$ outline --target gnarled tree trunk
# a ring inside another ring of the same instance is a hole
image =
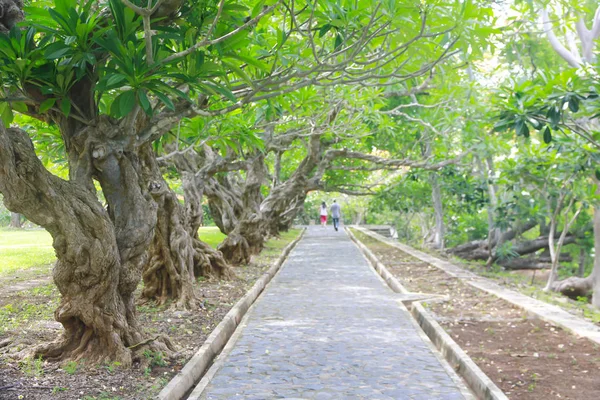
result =
[[[142,295],[145,299],[151,299],[161,305],[171,300],[177,308],[195,309],[198,305],[194,290],[195,276],[218,277],[229,276],[229,269],[221,254],[197,240],[198,221],[195,217],[192,224],[187,220],[186,212],[174,193],[163,178],[159,168],[154,154],[150,146],[145,146],[142,153],[145,180],[152,196],[158,205],[158,215],[154,238],[149,250],[149,260],[144,269],[143,276],[145,285]]]
[[[594,261],[594,266],[591,274],[587,278],[571,277],[561,281],[557,281],[553,283],[551,290],[558,292],[575,299],[578,297],[592,295],[592,305],[597,308],[600,308],[600,256],[597,254],[600,249],[600,207],[594,207],[593,225],[594,237],[594,244],[596,251]],[[596,194],[600,193],[600,186],[596,181]]]
[[[264,154],[258,152],[254,157],[246,174],[246,178],[241,198],[243,205],[242,214],[239,219],[237,224],[224,241],[220,244],[218,248],[223,254],[226,260],[235,265],[245,264],[250,262],[251,256],[259,253],[262,249],[266,238],[265,221],[260,209],[260,205],[263,199],[261,192],[261,187],[265,180],[267,175],[264,160]]]
[[[25,217],[47,229],[52,236],[57,259],[53,272],[53,278],[62,296],[54,318],[64,326],[64,332],[56,342],[36,348],[33,353],[53,359],[83,359],[91,363],[117,361],[126,366],[132,363],[132,348],[143,340],[138,326],[133,294],[140,279],[142,265],[145,260],[145,250],[151,240],[155,221],[155,206],[138,185],[135,156],[118,147],[89,146],[81,158],[94,156],[93,166],[98,169],[98,178],[102,182],[109,209],[105,210],[89,187],[74,181],[67,182],[47,172],[37,157],[30,139],[24,131],[0,127],[0,187],[6,206],[12,211],[22,213]]]
[[[228,175],[217,177],[211,177],[206,183],[204,192],[208,200],[208,204],[211,215],[217,226],[223,234],[228,235],[234,230],[243,214],[244,210],[243,195],[243,182],[241,178],[235,174],[226,174]]]

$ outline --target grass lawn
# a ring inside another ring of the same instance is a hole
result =
[[[52,245],[52,238],[48,232],[42,229],[22,229],[0,228],[0,276],[13,274],[17,272],[36,269],[45,270],[49,270],[50,266],[55,260],[55,254]],[[199,238],[214,248],[223,241],[226,236],[221,233],[217,227],[202,227],[199,231]]]
[[[199,239],[208,244],[215,249],[226,237],[219,229],[218,227],[214,226],[212,227],[203,227],[199,228]]]
[[[279,238],[271,238],[265,243],[265,247],[261,253],[261,255],[266,256],[274,256],[278,257],[281,253],[284,248],[299,235],[301,229],[291,229],[286,232],[281,232]]]
[[[20,270],[25,270],[50,264],[54,262],[55,258],[55,254],[52,245],[52,238],[48,232],[42,229],[36,229],[30,230],[20,229],[0,228],[0,275],[10,274]]]

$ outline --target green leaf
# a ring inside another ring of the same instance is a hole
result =
[[[24,102],[15,102],[11,104],[13,109],[14,110],[20,113],[25,113],[29,110]]]
[[[61,105],[60,103],[61,110],[66,117],[68,117],[70,113],[71,109],[71,102],[69,98],[66,97],[61,100]]]
[[[142,108],[146,113],[148,115],[152,115],[152,107],[148,99],[146,92],[142,90],[138,90],[137,94],[140,104]]]
[[[175,107],[173,103],[170,98],[166,95],[158,91],[152,91],[165,105],[168,108],[172,110],[175,110]]]
[[[135,97],[135,92],[132,90],[131,90],[120,93],[114,100],[111,106],[110,112],[114,117],[120,118],[126,116],[133,108],[136,102]]]
[[[237,101],[236,97],[233,94],[229,89],[221,85],[209,81],[205,81],[201,86],[206,87],[208,87],[210,92],[222,94],[221,95],[233,102]]]
[[[77,40],[77,36],[67,36],[64,41],[65,45],[70,45],[76,42]]]
[[[595,176],[597,180],[600,180],[600,170],[596,169],[595,172]]]
[[[519,119],[515,121],[514,128],[517,135],[518,136],[524,135],[523,134],[523,126],[525,125],[523,121],[524,120]]]
[[[48,46],[47,46],[44,52],[44,57],[48,60],[53,60],[58,59],[63,57],[71,51],[70,47],[61,42],[56,42]]]
[[[324,24],[319,30],[319,38],[323,37],[332,27],[330,24]]]
[[[546,144],[549,144],[552,140],[552,136],[551,131],[549,127],[546,127],[543,134],[543,139]]]
[[[257,3],[253,8],[251,13],[251,17],[254,18],[262,11],[265,0],[262,0],[258,2]]]
[[[335,38],[334,49],[336,50],[342,45],[343,41],[342,36],[339,34],[337,34]]]
[[[550,107],[547,113],[547,116],[553,126],[557,126],[560,121],[560,112],[557,107]]]
[[[127,76],[120,74],[113,74],[107,79],[106,84],[107,88],[109,89],[117,87],[119,84],[127,80]]]
[[[4,126],[8,128],[12,122],[14,117],[12,110],[8,103],[4,102],[3,102],[1,103],[0,104],[0,116],[4,124]]]
[[[570,97],[568,102],[568,106],[571,111],[575,113],[578,112],[579,108],[579,100],[577,97],[573,96],[571,97]]]
[[[40,113],[44,113],[54,106],[54,105],[56,102],[56,98],[50,98],[45,100],[40,104],[39,111]]]

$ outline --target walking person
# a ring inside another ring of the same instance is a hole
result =
[[[331,214],[334,228],[337,232],[339,227],[339,222],[341,215],[341,208],[339,204],[338,205],[335,198],[332,205],[330,209]]]
[[[327,222],[327,217],[328,215],[326,203],[323,201],[320,207],[320,220],[322,227],[325,227]]]

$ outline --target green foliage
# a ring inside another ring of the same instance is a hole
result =
[[[37,358],[30,357],[26,358],[18,364],[20,368],[23,373],[29,376],[36,377],[41,377],[44,373],[43,368],[44,362],[41,356]]]
[[[513,248],[514,246],[512,242],[505,242],[500,245],[496,247],[495,254],[498,258],[500,261],[509,260],[513,258],[519,257],[519,255]]]
[[[75,361],[68,361],[63,367],[63,369],[67,374],[72,375],[76,373],[79,367],[78,363]]]
[[[116,361],[112,361],[114,362],[106,362],[104,366],[103,366],[106,370],[107,372],[111,374],[115,372],[115,370],[121,366],[121,363]]]
[[[530,132],[538,131],[544,142],[548,144],[552,141],[552,131],[562,132],[566,126],[564,116],[565,112],[576,113],[580,110],[580,105],[584,102],[593,101],[597,98],[598,94],[585,88],[586,82],[573,70],[568,70],[548,78],[542,75],[537,80],[528,80],[516,83],[514,87],[504,89],[498,95],[502,109],[498,116],[498,120],[494,127],[494,131],[503,131],[513,129],[517,136],[529,138]]]
[[[159,367],[163,367],[167,365],[166,361],[164,360],[162,352],[158,351],[155,352],[148,349],[146,349],[143,354],[145,358],[149,361],[150,367],[159,366]]]

